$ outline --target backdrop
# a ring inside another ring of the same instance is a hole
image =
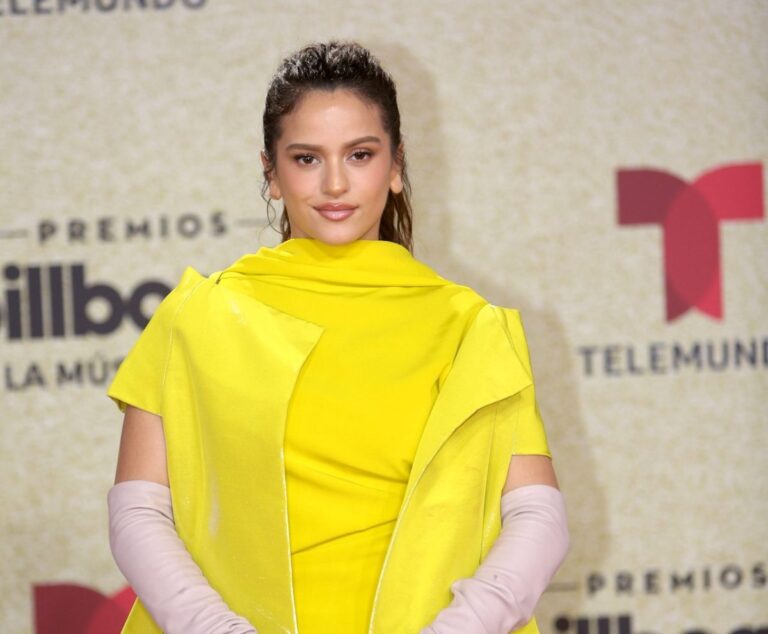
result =
[[[374,51],[397,80],[415,200],[415,254],[445,276],[473,286],[494,304],[520,308],[528,334],[540,402],[570,514],[573,549],[537,612],[543,632],[578,634],[768,633],[768,489],[766,397],[768,390],[768,237],[763,190],[768,149],[768,3],[761,1],[430,2],[187,0],[0,0],[0,496],[0,630],[5,634],[117,633],[134,596],[110,556],[105,497],[114,477],[122,417],[104,393],[117,366],[161,298],[189,264],[206,275],[279,238],[268,226],[260,189],[260,118],[268,80],[282,57],[310,40],[354,38]]]

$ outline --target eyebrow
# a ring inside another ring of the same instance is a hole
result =
[[[381,144],[381,140],[378,136],[366,136],[355,139],[349,142],[344,145],[345,148],[364,143],[377,143]],[[292,143],[286,147],[286,150],[303,149],[318,151],[323,148],[320,146],[303,143]]]

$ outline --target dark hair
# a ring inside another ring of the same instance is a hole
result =
[[[412,211],[410,201],[411,188],[406,172],[405,155],[399,150],[401,143],[400,118],[394,81],[370,51],[355,42],[330,41],[326,43],[309,44],[283,60],[272,80],[267,93],[263,118],[264,152],[268,165],[264,172],[264,181],[261,194],[267,203],[267,216],[271,208],[271,201],[267,194],[270,176],[275,168],[276,143],[281,134],[281,118],[295,109],[304,95],[311,90],[331,90],[342,88],[355,92],[361,99],[378,106],[384,130],[390,135],[392,155],[401,167],[403,190],[398,194],[389,192],[379,228],[379,239],[397,242],[412,252]],[[280,231],[283,242],[290,237],[290,225],[288,216],[284,208],[280,222]]]

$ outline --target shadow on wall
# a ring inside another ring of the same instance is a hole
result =
[[[414,206],[418,237],[414,242],[416,256],[427,252],[429,262],[442,276],[473,288],[493,304],[520,309],[528,339],[538,398],[560,484],[567,502],[571,535],[571,549],[565,564],[559,571],[537,609],[537,618],[544,632],[554,631],[554,620],[563,614],[578,613],[585,596],[584,580],[578,575],[585,570],[599,570],[610,545],[609,521],[604,494],[597,481],[593,455],[585,429],[578,387],[578,373],[571,346],[556,308],[543,307],[531,298],[523,297],[512,288],[499,286],[485,273],[472,269],[472,261],[457,261],[443,246],[451,243],[454,229],[452,219],[460,216],[452,207],[450,188],[445,185],[451,178],[438,99],[434,78],[409,50],[391,43],[373,41],[371,45],[398,82],[398,98],[404,123],[419,121],[419,126],[403,127],[409,171],[414,190]]]

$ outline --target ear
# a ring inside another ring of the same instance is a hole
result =
[[[390,190],[395,194],[401,193],[403,189],[402,170],[404,151],[404,149],[402,142],[398,147],[396,155],[394,158],[391,171]]]
[[[265,178],[268,180],[270,197],[275,200],[279,200],[282,196],[276,176],[274,167],[270,162],[265,152],[262,150],[260,154],[261,159],[264,171]]]

